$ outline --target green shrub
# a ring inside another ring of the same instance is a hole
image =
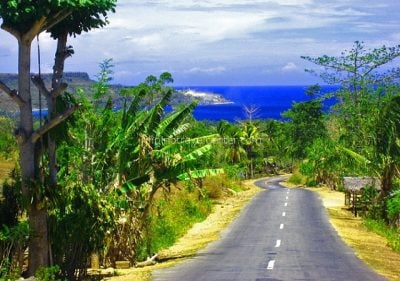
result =
[[[399,219],[400,213],[400,191],[398,191],[388,200],[387,205],[387,209],[389,218],[393,221],[395,221]]]
[[[15,281],[20,279],[21,271],[20,273],[19,267],[14,267],[10,261],[8,260],[10,259],[6,259],[0,262],[0,281]]]
[[[220,199],[224,197],[229,193],[228,189],[231,189],[238,192],[242,190],[238,180],[235,180],[225,175],[220,175],[216,176],[210,177],[204,179],[204,184],[203,184],[205,191],[206,189],[207,194],[210,199]]]
[[[299,185],[303,183],[303,176],[297,173],[296,173],[292,175],[291,175],[288,180],[291,183],[297,185]]]
[[[20,270],[22,267],[21,261],[28,243],[29,233],[29,227],[27,221],[23,221],[13,226],[8,226],[3,224],[0,229],[0,280],[15,280],[14,277],[19,277]]]
[[[15,126],[15,122],[12,119],[5,117],[0,116],[0,129],[1,127],[0,134],[0,156],[8,158],[9,156],[14,154],[14,153],[17,149],[17,144],[16,139],[13,133],[13,130]]]
[[[67,279],[72,280],[76,279],[76,270],[83,272],[87,266],[87,262],[91,253],[104,248],[107,235],[107,230],[114,229],[115,221],[113,212],[114,208],[110,198],[101,194],[95,186],[76,183],[76,185],[65,190],[65,195],[60,197],[57,203],[60,206],[51,211],[49,217],[49,237],[52,243],[52,250],[54,263],[60,266],[61,275]]]
[[[3,200],[0,200],[0,227],[4,225],[8,227],[14,226],[18,224],[18,215],[23,211],[20,175],[18,169],[14,169],[11,173],[11,180],[7,180],[3,183],[2,188],[2,193],[0,197],[3,197]]]
[[[234,180],[239,180],[243,179],[246,169],[245,167],[238,165],[227,165],[223,167],[226,175],[227,175],[227,178]]]
[[[58,281],[61,279],[58,279],[57,275],[59,274],[60,270],[61,269],[57,266],[54,266],[50,267],[42,267],[37,270],[35,274],[35,277],[37,281]]]
[[[309,187],[316,187],[318,185],[317,181],[313,178],[307,178],[306,185]]]

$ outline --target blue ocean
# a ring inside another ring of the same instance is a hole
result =
[[[251,118],[256,119],[282,119],[281,114],[291,108],[293,102],[307,101],[311,98],[305,94],[308,86],[179,86],[181,87],[174,87],[178,90],[190,90],[199,93],[210,93],[220,95],[232,103],[224,104],[198,105],[194,111],[194,117],[198,120],[209,120],[213,121],[226,120],[231,122],[248,119],[248,114],[246,114],[245,107],[257,109]],[[322,86],[321,93],[328,93],[338,90],[338,86]],[[327,111],[334,101],[328,99],[325,103],[325,108]],[[33,110],[36,117],[40,116],[38,110]],[[43,110],[42,114],[47,116],[47,110]]]
[[[204,86],[192,87],[175,87],[179,90],[189,90],[201,93],[212,93],[221,95],[226,99],[232,102],[228,104],[200,105],[194,110],[194,115],[197,120],[209,120],[216,121],[220,120],[235,121],[249,118],[244,107],[249,107],[257,109],[253,116],[254,119],[282,119],[281,114],[291,108],[293,102],[307,101],[311,98],[305,94],[308,86]],[[327,93],[336,91],[339,87],[335,86],[322,86],[321,93]],[[333,103],[332,99],[324,102],[326,111]]]

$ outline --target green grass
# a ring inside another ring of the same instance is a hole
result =
[[[194,223],[202,221],[211,213],[212,203],[209,199],[199,198],[197,192],[190,193],[186,190],[182,190],[166,198],[159,198],[154,204],[151,217],[148,225],[149,225],[148,233],[139,245],[137,255],[137,260],[144,260],[147,256],[146,246],[150,241],[151,251],[153,253],[171,246],[182,236],[187,232]]]
[[[367,228],[367,229],[380,235],[386,238],[390,247],[397,252],[400,252],[400,230],[388,226],[382,221],[375,220],[371,219],[365,219],[363,223]]]

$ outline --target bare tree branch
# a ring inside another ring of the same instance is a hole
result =
[[[33,83],[46,97],[47,98],[52,98],[54,99],[64,92],[67,89],[68,85],[67,83],[60,83],[59,86],[51,91],[48,90],[45,85],[43,80],[44,79],[39,76],[36,75],[31,77],[31,79]]]
[[[23,34],[21,39],[28,40],[30,41],[28,42],[32,42],[32,40],[41,32],[41,28],[46,24],[46,18],[47,17],[43,16],[41,18],[34,23],[31,29],[27,32]]]
[[[1,81],[0,82],[0,90],[4,91],[7,95],[13,99],[13,101],[17,103],[20,107],[24,105],[25,102],[24,102],[22,98],[18,95],[16,90],[12,90],[5,84]]]
[[[72,11],[70,10],[64,9],[53,15],[50,15],[46,22],[45,23],[42,27],[41,32],[48,30],[54,26],[55,25],[62,21],[70,15],[72,14]]]
[[[55,127],[64,121],[76,111],[78,107],[75,106],[70,108],[63,113],[58,115],[52,119],[40,128],[35,131],[32,135],[31,137],[31,141],[32,143],[36,143],[42,136]]]
[[[68,84],[66,83],[60,83],[58,87],[52,90],[51,94],[52,98],[56,98],[61,94],[66,91],[66,90],[68,86]]]
[[[15,29],[9,26],[4,24],[4,21],[2,25],[1,24],[1,29],[3,29],[5,31],[10,33],[11,34],[18,40],[22,37],[21,36],[20,32],[19,32]]]
[[[31,79],[33,83],[38,89],[41,93],[43,93],[48,99],[51,95],[50,91],[46,88],[46,87],[43,80],[40,76],[36,75],[34,76],[32,76]]]

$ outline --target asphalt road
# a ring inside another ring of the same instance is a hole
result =
[[[260,180],[255,184],[266,189],[260,193],[244,208],[239,216],[222,235],[220,240],[210,245],[193,258],[174,267],[160,270],[153,272],[153,280],[158,281],[229,281],[239,280],[243,281],[302,280],[333,280],[342,281],[353,280],[372,281],[387,280],[375,273],[356,257],[353,251],[342,242],[328,221],[327,215],[321,201],[315,193],[302,189],[287,189],[278,184],[282,177],[276,177],[268,180]]]

